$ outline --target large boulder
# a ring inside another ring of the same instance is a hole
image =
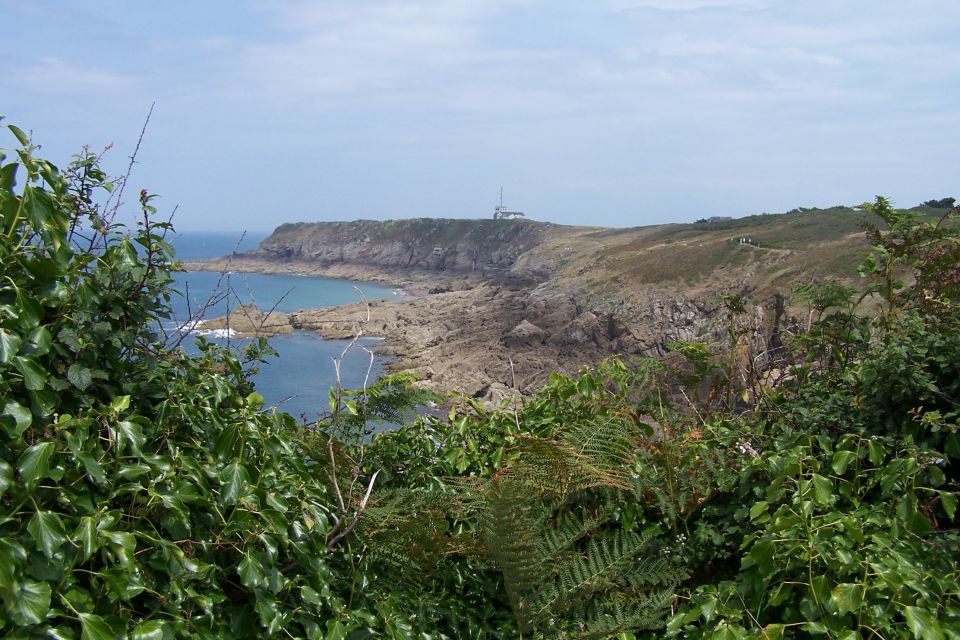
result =
[[[504,338],[504,343],[508,346],[532,346],[544,344],[545,336],[544,331],[537,326],[525,319],[524,319],[509,332]]]

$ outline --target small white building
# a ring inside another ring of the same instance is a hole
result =
[[[501,187],[500,194],[500,205],[495,208],[493,219],[497,220],[504,219],[510,220],[511,219],[517,219],[525,217],[525,213],[514,211],[508,211],[506,207],[503,204],[503,191]]]

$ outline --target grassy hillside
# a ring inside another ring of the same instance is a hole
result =
[[[547,246],[537,249],[542,253],[552,253],[556,261],[555,279],[560,284],[605,295],[614,294],[630,297],[653,287],[687,295],[709,290],[744,287],[761,294],[792,289],[797,284],[813,280],[836,279],[855,285],[859,282],[857,267],[866,255],[867,245],[861,224],[866,218],[865,212],[851,208],[836,208],[754,216],[722,221],[663,225],[625,229],[557,227]]]

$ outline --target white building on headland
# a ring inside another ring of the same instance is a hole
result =
[[[495,208],[493,217],[495,220],[504,219],[518,219],[526,216],[524,213],[515,211],[508,211],[506,207],[503,204],[503,190],[501,187],[500,194],[500,205]]]

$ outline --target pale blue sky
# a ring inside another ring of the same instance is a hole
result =
[[[84,143],[97,148],[113,142],[108,168],[121,172],[152,101],[156,105],[131,186],[162,194],[161,210],[178,208],[177,229],[268,230],[285,221],[429,216],[489,217],[503,185],[506,204],[535,218],[561,223],[629,226],[861,202],[883,193],[905,207],[933,197],[959,196],[960,136],[960,3],[956,0],[483,0],[216,1],[0,0],[5,45],[0,61],[0,115],[32,132],[48,158],[62,164]]]

